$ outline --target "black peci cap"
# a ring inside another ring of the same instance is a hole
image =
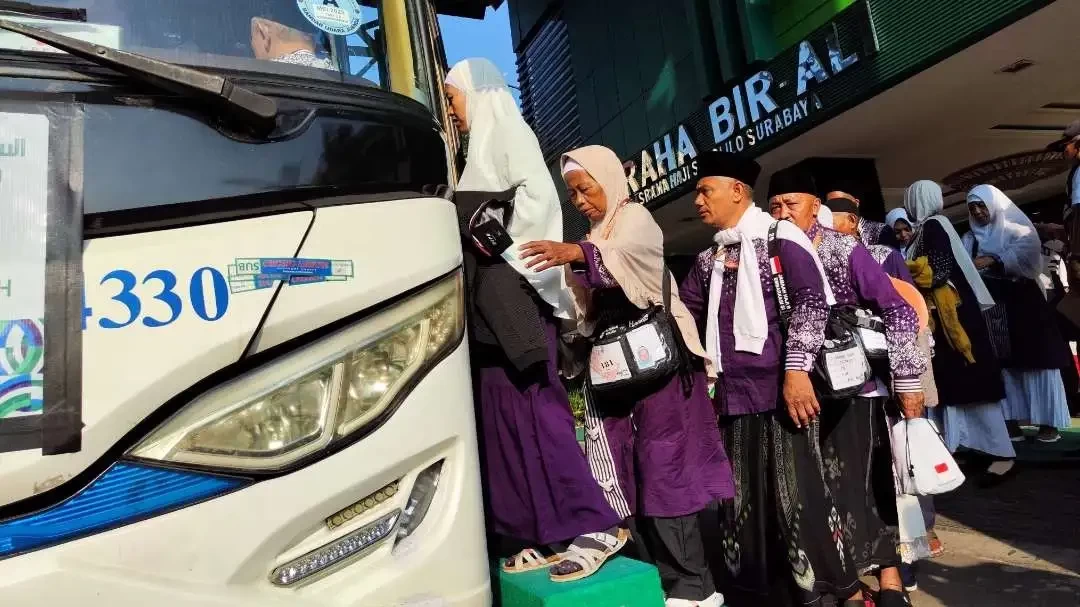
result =
[[[731,153],[713,150],[702,153],[698,158],[698,177],[726,177],[734,179],[753,187],[761,171],[760,165],[752,159],[742,157]]]
[[[806,166],[795,165],[775,172],[770,179],[767,198],[771,199],[775,196],[796,193],[810,194],[817,197],[821,196],[817,187],[816,181],[813,174]]]
[[[843,192],[855,198],[860,199],[863,197],[863,187],[865,182],[851,176],[846,167],[830,167],[822,173],[817,174],[817,184],[823,197],[829,193],[834,191]]]

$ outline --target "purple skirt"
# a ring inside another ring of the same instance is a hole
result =
[[[549,324],[546,329],[550,360],[545,369],[530,376],[519,375],[508,363],[492,366],[492,356],[477,356],[478,389],[482,437],[482,462],[486,479],[488,524],[493,533],[540,545],[569,541],[582,534],[606,530],[623,520],[608,504],[600,487],[591,475],[585,456],[577,442],[574,422],[567,393],[556,372],[555,327]]]
[[[689,393],[684,392],[679,376],[673,377],[661,388],[633,403],[612,402],[612,397],[588,395],[586,448],[590,465],[609,502],[619,514],[669,518],[684,516],[701,511],[710,503],[734,497],[734,487],[731,466],[724,449],[713,404],[706,393],[704,373],[694,371]]]

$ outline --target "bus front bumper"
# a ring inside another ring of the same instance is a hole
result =
[[[180,607],[357,606],[487,606],[491,601],[467,346],[465,342],[428,374],[384,425],[343,451],[290,474],[259,482],[215,499],[101,533],[4,560],[0,586],[4,604],[28,607],[78,604],[114,607],[155,605]],[[425,517],[410,535],[400,539],[392,532],[361,554],[330,570],[285,586],[272,580],[272,572],[384,516],[405,511],[418,474],[442,462],[433,499]],[[377,494],[385,499],[370,507],[352,508],[352,517],[333,529],[326,521]],[[396,488],[388,498],[386,487]]]

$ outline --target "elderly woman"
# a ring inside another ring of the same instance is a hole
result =
[[[913,229],[904,207],[899,207],[888,212],[886,216],[886,225],[893,230],[896,242],[901,253],[905,255],[913,235]]]
[[[532,545],[504,562],[503,570],[513,574],[548,567],[560,559],[553,554],[573,539],[568,554],[587,553],[597,565],[624,545],[630,534],[618,526],[623,518],[611,508],[593,477],[577,442],[568,396],[556,370],[556,316],[569,317],[570,299],[561,270],[542,272],[527,268],[513,245],[497,256],[477,252],[478,247],[466,248],[466,272],[472,279],[469,286],[470,336],[483,447],[482,462],[486,480],[486,518],[493,533]],[[488,200],[503,193],[513,200],[512,217],[506,230],[515,242],[562,238],[561,205],[534,134],[524,121],[497,68],[485,59],[470,59],[457,64],[447,75],[446,89],[455,126],[468,137],[467,160],[457,193],[459,208],[469,201]]]
[[[980,481],[983,485],[1001,482],[1013,468],[1015,452],[1006,427],[1002,401],[1006,395],[1001,370],[988,334],[983,312],[994,306],[994,301],[950,221],[942,215],[944,203],[941,188],[934,181],[922,180],[910,186],[905,195],[905,207],[915,231],[906,253],[909,268],[916,284],[926,297],[932,316],[935,353],[932,362],[940,403],[932,415],[941,425],[947,445],[952,452],[963,446],[995,458]]]
[[[682,371],[656,384],[637,385],[622,393],[587,394],[587,451],[592,469],[614,510],[625,516],[637,515],[645,544],[662,575],[668,606],[721,605],[724,598],[717,593],[706,561],[697,515],[712,501],[731,498],[734,493],[729,462],[723,449],[713,407],[705,391],[703,348],[693,319],[673,286],[669,311],[687,355]],[[612,325],[634,321],[654,305],[663,303],[663,277],[674,283],[663,259],[663,235],[648,209],[631,201],[623,168],[615,153],[602,146],[588,146],[563,155],[561,165],[572,203],[588,218],[592,227],[585,241],[579,243],[531,242],[522,247],[530,266],[541,270],[562,265],[572,269],[570,281],[575,298],[579,331],[589,337]],[[589,560],[572,555],[555,567],[559,571],[591,567]]]
[[[883,318],[888,355],[888,374],[870,380],[855,397],[833,398],[821,409],[821,448],[828,485],[844,524],[844,550],[848,551],[858,571],[880,567],[881,588],[880,606],[907,605],[899,569],[896,506],[884,404],[892,389],[906,417],[922,417],[924,398],[920,377],[927,363],[917,344],[918,318],[915,311],[898,293],[886,273],[856,235],[845,234],[820,224],[823,207],[812,175],[797,166],[774,174],[769,186],[769,208],[774,219],[789,220],[804,231],[816,249],[838,306],[866,309]],[[834,213],[852,214],[852,207],[836,206],[824,212],[825,221],[831,226]],[[858,605],[864,600],[860,589],[853,594],[841,594],[839,598]],[[855,233],[856,221],[840,222]]]
[[[1007,355],[1001,362],[1004,369],[1005,391],[1005,417],[1008,423],[1010,436],[1015,441],[1024,440],[1020,422],[1029,422],[1040,427],[1037,440],[1050,443],[1061,439],[1057,428],[1068,428],[1071,424],[1060,368],[1068,361],[1068,350],[1058,330],[1054,316],[1037,282],[1043,266],[1041,242],[1031,221],[1002,191],[992,185],[980,185],[971,190],[967,197],[971,231],[964,235],[963,242],[996,302],[1005,309],[1009,347]]]

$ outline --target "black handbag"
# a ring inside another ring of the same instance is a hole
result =
[[[824,399],[842,399],[857,395],[862,392],[863,386],[874,376],[858,328],[856,308],[849,306],[833,306],[830,311],[825,330],[825,340],[814,361],[811,376],[819,396]],[[779,257],[776,232],[779,224],[775,222],[768,231],[768,247],[771,275],[783,333],[787,334],[788,321],[793,310]]]
[[[654,304],[636,319],[607,326],[593,338],[589,358],[588,388],[596,394],[600,394],[650,388],[673,376],[685,367],[687,361],[680,335],[671,314],[671,274],[665,266],[662,290],[662,305]]]

